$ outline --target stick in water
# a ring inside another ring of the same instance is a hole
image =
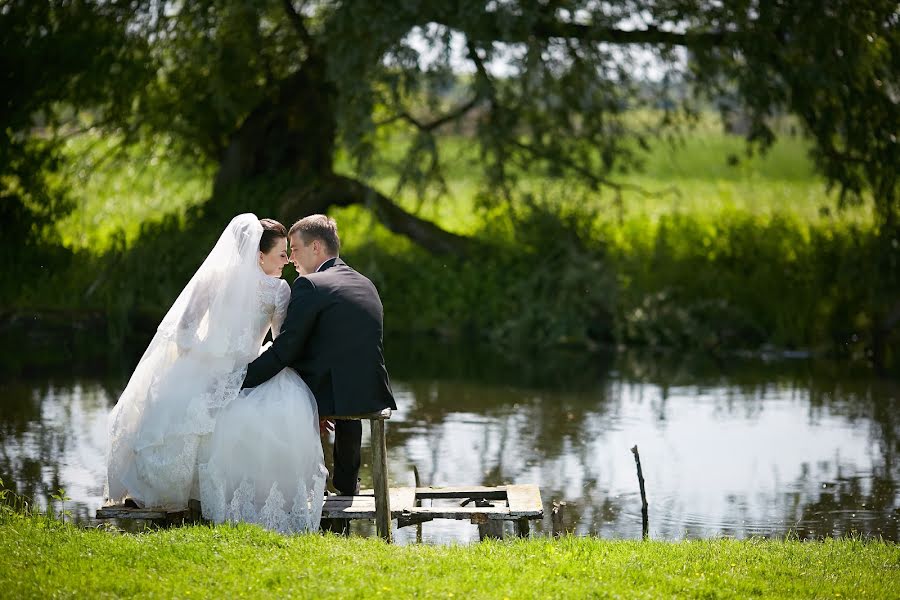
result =
[[[642,505],[642,538],[647,539],[649,534],[648,505],[646,497],[644,481],[637,444],[630,449],[634,455],[637,469],[637,474],[639,483]]]

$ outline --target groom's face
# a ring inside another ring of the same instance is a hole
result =
[[[299,274],[304,275],[314,272],[319,264],[319,258],[316,249],[317,244],[315,240],[306,245],[298,234],[290,237],[291,249],[291,254],[290,259]]]

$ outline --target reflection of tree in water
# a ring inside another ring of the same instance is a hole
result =
[[[666,537],[782,533],[790,529],[803,536],[839,535],[853,531],[898,540],[898,444],[900,424],[898,385],[849,376],[829,366],[814,369],[806,363],[716,362],[688,359],[679,361],[622,354],[611,363],[607,358],[550,351],[539,357],[496,356],[482,350],[415,342],[407,346],[389,345],[388,366],[401,399],[401,415],[387,425],[393,485],[412,483],[412,463],[417,461],[425,484],[470,484],[539,483],[548,516],[542,529],[548,529],[551,500],[566,500],[565,525],[578,533],[613,537],[641,535],[636,478],[632,490],[633,459],[626,446],[614,458],[596,451],[619,452],[602,444],[614,422],[633,417],[625,398],[642,406],[650,435],[668,430],[677,414],[675,400],[715,391],[714,411],[724,419],[757,421],[769,408],[772,397],[795,398],[811,424],[837,417],[865,437],[871,449],[871,472],[855,473],[856,465],[825,457],[825,465],[810,464],[804,476],[784,484],[777,497],[758,500],[752,492],[725,499],[725,523],[710,524],[707,514],[663,524],[661,516],[679,514],[679,498],[653,497],[660,491],[650,489],[651,531]],[[39,383],[4,384],[0,392],[0,477],[19,493],[43,499],[61,487],[70,486],[63,463],[76,447],[84,448],[86,432],[76,430],[77,421],[104,419],[128,376],[118,372],[113,377],[91,379],[88,393],[78,383]],[[612,493],[606,482],[615,462],[628,469],[629,487]],[[81,500],[73,506],[76,513],[87,517],[97,502]],[[768,514],[748,516],[748,506]],[[754,521],[742,530],[740,524],[743,519]],[[88,499],[96,490],[88,489],[82,493]]]
[[[842,475],[843,467],[835,461],[818,465],[817,473],[812,476],[809,465],[795,486],[807,488],[810,500],[799,506],[786,500],[786,510],[793,511],[795,532],[801,537],[820,538],[826,536],[857,534],[895,540],[900,539],[900,482],[900,469],[897,460],[900,425],[900,386],[896,382],[866,379],[848,379],[825,375],[809,380],[810,420],[818,420],[824,412],[841,416],[850,423],[867,423],[869,431],[868,438],[874,448],[871,476]]]
[[[48,424],[42,416],[43,399],[49,391],[47,385],[36,387],[21,382],[0,387],[3,401],[0,423],[0,476],[7,488],[28,499],[44,500],[61,487],[60,481],[59,466],[66,447],[66,432],[59,427]]]
[[[567,489],[563,480],[540,481],[547,509],[551,499],[567,499],[566,524],[580,533],[615,535],[625,528],[640,531],[632,507],[637,498],[613,498],[589,476],[599,467],[588,449],[594,431],[584,425],[589,420],[615,420],[622,408],[622,386],[657,385],[660,393],[650,398],[656,420],[666,421],[668,391],[678,388],[681,396],[716,390],[715,411],[726,417],[755,421],[763,414],[773,395],[808,403],[810,423],[837,416],[856,428],[869,423],[869,440],[880,452],[873,458],[871,474],[832,481],[828,492],[820,491],[821,481],[793,485],[802,489],[762,503],[779,505],[770,521],[756,522],[747,507],[757,501],[752,492],[729,501],[727,523],[682,523],[679,530],[689,535],[709,535],[711,525],[725,535],[782,534],[790,530],[804,536],[839,535],[853,531],[898,539],[896,502],[898,474],[895,469],[900,415],[896,386],[853,377],[828,364],[816,368],[805,362],[771,364],[761,361],[734,361],[733,365],[701,360],[671,361],[625,355],[618,357],[610,377],[610,364],[600,361],[592,365],[587,358],[554,362],[550,354],[535,361],[484,356],[471,352],[453,352],[443,347],[439,353],[416,350],[416,367],[405,368],[400,360],[392,363],[392,374],[409,386],[412,399],[404,435],[397,431],[391,440],[396,456],[407,439],[425,435],[432,450],[431,462],[433,469],[449,443],[446,421],[466,412],[487,419],[479,446],[493,450],[478,455],[477,471],[467,483],[499,484],[523,480],[537,463],[562,464],[563,458],[576,460],[585,477],[578,489]],[[439,356],[438,364],[428,365],[427,356]],[[679,535],[674,529],[665,535]]]
[[[898,488],[896,480],[875,474],[868,482],[859,477],[840,478],[824,486],[816,500],[803,505],[793,529],[800,538],[819,538],[852,534],[868,537],[881,537],[891,540],[900,540],[900,507],[896,503]]]
[[[77,520],[89,519],[97,507],[95,499],[88,501],[87,496],[97,497],[104,483],[95,476],[103,471],[103,465],[97,462],[103,460],[105,439],[94,439],[93,428],[99,418],[104,425],[110,401],[102,386],[84,386],[78,382],[42,382],[20,383],[3,387],[3,410],[0,414],[0,474],[6,486],[38,506],[45,506],[50,496],[63,488],[75,501],[65,503],[67,508]],[[71,472],[77,472],[76,481],[71,480]],[[92,464],[77,464],[83,459]],[[71,469],[70,473],[68,481],[65,469]]]

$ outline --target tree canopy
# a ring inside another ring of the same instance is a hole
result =
[[[880,226],[894,231],[900,211],[900,109],[900,13],[892,0],[830,0],[824,3],[769,0],[473,1],[406,0],[389,3],[363,1],[225,0],[162,1],[158,0],[7,0],[0,5],[0,42],[3,67],[2,143],[0,147],[0,200],[7,218],[34,220],[34,227],[64,208],[64,194],[48,184],[60,137],[84,127],[115,133],[127,141],[155,135],[169,141],[172,151],[217,167],[213,204],[235,186],[261,179],[284,181],[278,198],[285,215],[327,210],[328,206],[366,202],[387,226],[436,252],[465,253],[468,241],[410,213],[368,182],[374,165],[390,165],[403,185],[413,185],[421,196],[442,190],[445,162],[436,139],[446,130],[464,131],[478,151],[486,203],[515,195],[517,176],[524,172],[576,178],[589,188],[622,191],[621,172],[638,167],[650,139],[680,130],[708,103],[747,114],[750,146],[763,149],[775,139],[772,117],[792,113],[812,141],[815,165],[847,202],[873,201]],[[409,136],[404,157],[384,157],[379,140],[389,132]],[[355,176],[335,172],[337,153],[346,152],[353,162]]]

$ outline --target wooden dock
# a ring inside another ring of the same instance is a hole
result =
[[[391,541],[391,520],[396,519],[398,528],[419,524],[436,519],[466,520],[478,525],[482,537],[502,537],[502,522],[507,521],[515,522],[517,536],[528,536],[530,528],[530,521],[543,518],[543,507],[538,486],[526,485],[443,487],[408,487],[388,488],[388,479],[385,422],[391,418],[391,409],[385,409],[371,414],[344,416],[326,416],[321,418],[345,420],[369,420],[371,429],[372,463],[374,490],[364,490],[353,496],[327,495],[323,509],[322,519],[375,519],[377,534],[387,541]],[[96,514],[97,519],[140,519],[168,525],[201,520],[200,502],[192,499],[186,510],[145,509],[119,506],[107,506],[99,509]]]
[[[495,487],[475,486],[453,487],[401,487],[389,489],[391,520],[396,520],[398,528],[419,524],[436,519],[466,520],[476,525],[501,524],[505,521],[515,522],[517,535],[528,536],[531,521],[543,518],[543,506],[538,487],[534,485],[508,485]],[[169,525],[202,520],[200,503],[193,500],[187,510],[150,509],[109,506],[98,509],[96,515],[97,519],[141,519]],[[373,490],[362,490],[359,495],[351,496],[330,495],[324,500],[322,519],[377,520],[376,496]]]

